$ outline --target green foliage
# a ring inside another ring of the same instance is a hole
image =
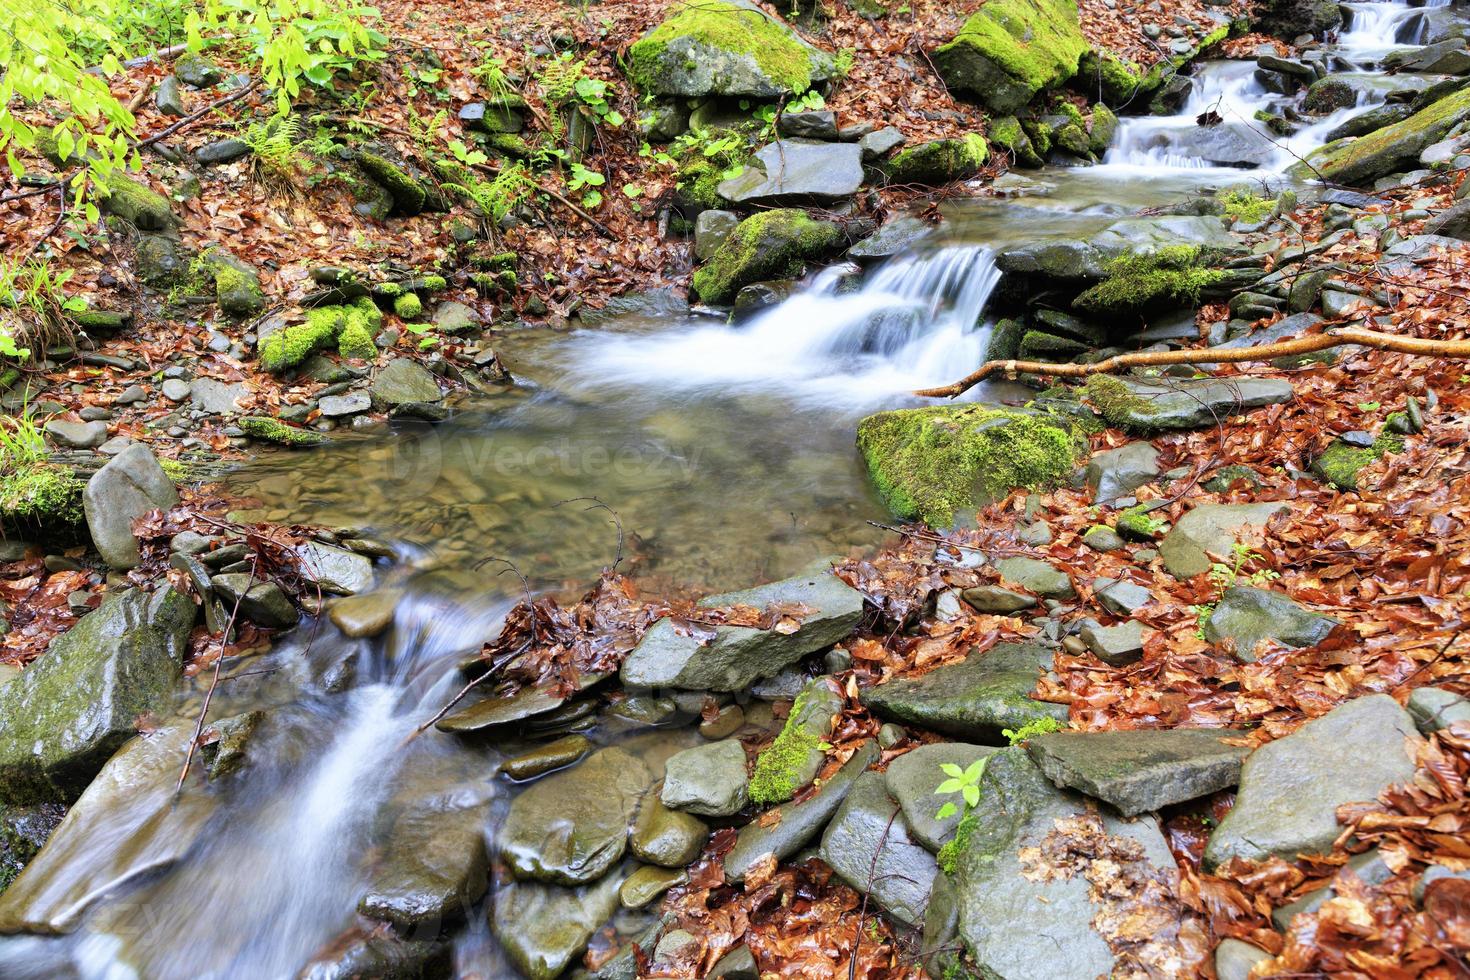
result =
[[[77,524],[83,519],[81,497],[84,482],[73,476],[69,470],[48,464],[44,436],[27,409],[17,416],[0,416],[0,524]]]
[[[966,816],[979,803],[980,793],[979,782],[984,772],[988,756],[977,760],[965,769],[953,763],[943,763],[940,768],[948,778],[939,784],[934,791],[936,795],[960,794],[965,808]],[[947,801],[936,813],[936,820],[944,820],[958,812],[958,807],[954,801]]]
[[[1218,200],[1224,210],[1224,216],[1232,222],[1240,221],[1249,224],[1257,224],[1271,217],[1276,211],[1277,199],[1273,197],[1258,197],[1246,189],[1234,188],[1226,191],[1219,195]]]
[[[42,348],[68,335],[67,314],[84,312],[87,303],[79,297],[67,297],[62,289],[73,274],[70,270],[56,270],[43,260],[0,258],[0,357],[23,361],[30,355],[30,348],[21,346],[28,343]]]
[[[525,164],[518,162],[506,164],[491,181],[481,181],[469,167],[441,161],[436,166],[444,180],[443,187],[467,198],[479,214],[493,224],[498,224],[539,189],[532,174]]]
[[[1043,716],[1028,721],[1018,729],[1002,729],[1002,735],[1007,738],[1009,745],[1014,746],[1021,744],[1033,737],[1060,731],[1066,727],[1060,720],[1050,716]]]
[[[1108,278],[1080,294],[1073,303],[1076,309],[1098,315],[1121,314],[1163,304],[1180,306],[1197,304],[1202,290],[1223,278],[1223,271],[1202,267],[1202,249],[1197,245],[1180,245],[1162,246],[1151,253],[1124,255],[1112,261],[1107,268]]]
[[[498,104],[507,104],[515,99],[516,95],[506,73],[506,67],[502,59],[491,53],[471,71],[471,75],[478,81],[489,101]]]
[[[824,744],[819,737],[808,730],[802,722],[803,708],[807,701],[807,694],[804,690],[794,703],[783,728],[771,745],[758,756],[749,785],[749,799],[758,804],[764,805],[788,801],[800,787],[797,782],[801,769],[812,752],[824,749]]]
[[[283,189],[295,187],[300,164],[297,142],[299,138],[299,121],[290,115],[277,115],[267,120],[251,122],[239,137],[253,151],[251,159],[255,177],[265,185]]]
[[[235,424],[248,436],[258,440],[286,446],[309,446],[318,445],[326,441],[326,437],[316,432],[291,426],[278,419],[261,416],[246,416],[237,419]]]
[[[1213,562],[1208,572],[1208,579],[1213,589],[1211,602],[1190,606],[1197,619],[1196,637],[1204,639],[1204,628],[1219,601],[1223,598],[1225,591],[1239,584],[1243,578],[1247,585],[1259,587],[1280,578],[1279,572],[1269,568],[1261,568],[1247,573],[1248,566],[1265,561],[1265,556],[1241,542],[1234,542],[1231,551],[1230,563]]]

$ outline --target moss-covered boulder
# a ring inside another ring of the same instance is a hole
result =
[[[1340,490],[1358,490],[1358,475],[1361,470],[1384,455],[1402,451],[1404,443],[1400,435],[1385,432],[1379,436],[1369,446],[1356,446],[1342,440],[1336,440],[1312,462],[1311,469],[1315,475]]]
[[[1224,278],[1222,271],[1206,267],[1207,254],[1199,246],[1178,244],[1164,246],[1155,250],[1119,256],[1107,266],[1107,278],[1080,294],[1073,302],[1074,309],[1098,316],[1118,316],[1166,307],[1192,306],[1198,302],[1201,292]]]
[[[197,611],[188,596],[166,587],[151,594],[131,589],[114,593],[54,642],[50,651],[0,692],[0,716],[6,720],[0,731],[0,803],[73,802],[116,750],[136,733],[137,720],[146,713],[167,711],[182,668],[182,657]]]
[[[714,95],[771,98],[800,93],[833,75],[832,57],[804,41],[793,29],[745,0],[704,0],[696,4],[674,4],[673,14],[630,48],[629,69],[633,81],[647,94],[692,97]]]
[[[178,224],[167,198],[138,182],[119,174],[114,174],[109,178],[107,192],[99,194],[100,207],[104,212],[124,220],[143,231],[168,231]]]
[[[45,463],[32,463],[8,467],[0,476],[0,527],[13,530],[56,529],[78,525],[83,521],[82,494],[85,483],[66,468]]]
[[[692,283],[699,296],[708,303],[730,302],[741,287],[759,281],[794,277],[800,273],[806,262],[833,254],[845,244],[844,233],[838,224],[814,219],[799,209],[778,209],[753,215],[739,224],[706,265],[695,272]]]
[[[265,297],[257,271],[247,263],[217,248],[212,248],[203,253],[202,260],[213,280],[216,300],[221,312],[236,318],[246,318],[258,315],[265,307]]]
[[[1081,32],[1075,0],[989,0],[968,20],[953,40],[934,51],[933,61],[950,89],[974,94],[996,113],[1011,113],[1027,104],[1037,93],[1062,85],[1077,72],[1080,59],[1089,47]]]
[[[1007,115],[990,119],[988,134],[990,141],[996,146],[1008,152],[1014,163],[1020,166],[1034,168],[1042,166],[1044,162],[1035,149],[1030,138],[1015,116]]]
[[[292,426],[278,419],[265,416],[244,416],[234,422],[248,437],[256,440],[290,447],[319,445],[328,441],[327,437],[317,432]]]
[[[976,134],[968,134],[961,138],[934,140],[903,150],[890,159],[885,168],[890,183],[938,186],[954,181],[974,177],[987,160],[988,147],[984,139]]]
[[[881,412],[861,420],[856,441],[880,495],[896,515],[941,527],[952,524],[957,511],[982,499],[999,497],[1017,487],[1038,488],[1058,485],[1072,473],[1083,444],[1066,419],[1041,413],[978,404],[928,407]]]
[[[1257,29],[1283,37],[1292,38],[1305,34],[1320,36],[1327,31],[1337,28],[1342,22],[1341,10],[1337,0],[1264,0],[1254,8]]]
[[[429,192],[425,185],[412,174],[403,163],[389,158],[386,154],[367,151],[358,154],[358,161],[365,172],[391,195],[393,202],[391,213],[406,215],[416,215],[424,210],[429,197]]]
[[[1424,149],[1444,138],[1451,129],[1470,116],[1470,87],[1442,98],[1405,119],[1361,137],[1338,140],[1320,148],[1290,170],[1291,175],[1304,179],[1313,177],[1351,185],[1366,185],[1379,178],[1417,164],[1419,156]]]
[[[286,326],[270,334],[261,341],[257,354],[262,367],[271,372],[278,373],[300,364],[313,354],[335,344],[343,357],[369,359],[376,357],[377,349],[372,338],[382,323],[382,313],[369,297],[360,297],[350,304],[323,306],[307,311],[304,322]]]

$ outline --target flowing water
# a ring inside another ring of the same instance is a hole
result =
[[[539,589],[583,589],[622,550],[624,567],[654,585],[718,589],[778,578],[822,556],[874,543],[883,514],[852,447],[853,424],[865,412],[915,403],[907,391],[952,380],[982,361],[988,338],[987,303],[1000,278],[994,256],[1004,247],[1041,238],[1086,236],[1122,215],[1244,179],[1272,180],[1348,115],[1381,98],[1394,82],[1365,83],[1359,105],[1313,122],[1288,138],[1269,136],[1255,118],[1257,110],[1295,100],[1262,89],[1249,62],[1197,65],[1192,90],[1176,116],[1125,118],[1106,160],[1094,168],[1034,172],[1021,197],[950,204],[943,229],[915,249],[866,272],[844,265],[817,274],[787,301],[741,325],[706,318],[626,320],[594,333],[525,332],[507,337],[501,351],[520,383],[512,393],[470,401],[447,423],[344,436],[321,451],[270,456],[232,475],[233,488],[256,500],[260,518],[366,528],[393,544],[397,559],[379,587],[402,591],[393,628],[377,640],[348,640],[324,622],[304,624],[268,652],[232,663],[210,720],[263,710],[247,777],[208,784],[195,777],[176,800],[172,791],[200,694],[183,699],[177,721],[133,746],[124,782],[108,797],[76,809],[23,881],[28,919],[64,936],[0,938],[0,980],[76,977],[82,980],[270,980],[300,976],[363,927],[354,910],[397,815],[424,797],[451,798],[482,813],[489,840],[515,788],[492,776],[495,761],[527,744],[467,745],[436,734],[412,737],[461,682],[454,663],[493,635],[521,587],[516,577],[474,568],[483,557],[507,558]],[[1334,55],[1337,69],[1369,69],[1390,50],[1425,41],[1435,9],[1355,0]],[[478,906],[453,933],[458,976],[510,977]],[[624,741],[654,762],[681,741],[676,733],[633,738],[605,724],[592,733],[600,741]],[[1219,114],[1220,127],[1199,127],[1197,116]],[[1005,398],[1007,391],[990,387],[974,397]],[[636,915],[616,923],[627,932],[642,924]]]

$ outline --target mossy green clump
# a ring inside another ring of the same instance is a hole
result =
[[[1006,150],[1017,164],[1028,167],[1039,167],[1044,163],[1036,152],[1029,137],[1014,114],[992,118],[989,122],[987,134],[992,144]]]
[[[423,290],[430,293],[435,293],[440,292],[447,288],[447,279],[443,276],[435,274],[422,276],[419,282]]]
[[[84,521],[82,493],[86,483],[67,469],[42,462],[32,462],[13,467],[0,476],[0,523],[9,526],[45,526],[78,525]]]
[[[243,317],[256,315],[265,308],[265,297],[258,276],[221,260],[214,264],[214,280],[216,300],[221,310],[230,316]]]
[[[720,246],[707,264],[694,273],[692,283],[699,296],[709,303],[729,302],[741,287],[757,281],[791,278],[799,274],[807,261],[825,256],[840,247],[845,240],[841,227],[833,223],[814,219],[799,209],[779,209],[759,213],[743,220]]]
[[[378,352],[373,336],[382,327],[383,315],[371,299],[363,295],[344,307],[344,319],[337,339],[338,351],[342,357],[369,360],[376,358]]]
[[[1401,452],[1405,446],[1402,437],[1396,433],[1382,432],[1369,447],[1355,447],[1339,440],[1335,441],[1313,461],[1311,468],[1319,477],[1340,490],[1358,490],[1358,473],[1365,467],[1387,454]]]
[[[1114,106],[1126,105],[1138,97],[1148,95],[1151,89],[1147,83],[1154,81],[1148,72],[1134,62],[1107,51],[1091,51],[1086,54],[1081,61],[1078,73],[1088,91],[1099,91],[1104,102]]]
[[[1094,156],[1102,157],[1113,141],[1119,122],[1117,115],[1103,103],[1099,102],[1092,106],[1090,122],[1088,128],[1089,147]]]
[[[829,58],[804,43],[790,28],[756,9],[720,0],[702,0],[698,4],[676,5],[677,12],[629,49],[629,76],[642,91],[668,95],[699,96],[710,94],[741,95],[801,94],[830,73]],[[737,90],[751,86],[736,81],[736,72],[714,80],[703,69],[705,61],[718,63],[718,53],[749,57],[763,77],[780,91],[773,93],[760,83],[750,91]]]
[[[822,740],[804,724],[803,712],[809,693],[804,690],[796,699],[781,731],[771,745],[758,756],[749,785],[749,799],[761,806],[789,801],[800,787],[801,772],[813,752],[821,750]]]
[[[265,370],[276,373],[298,365],[312,354],[336,344],[340,353],[346,357],[371,359],[378,353],[371,337],[382,324],[382,314],[369,297],[359,297],[350,304],[322,306],[307,311],[305,322],[284,327],[268,336],[258,349],[258,360]]]
[[[395,212],[410,215],[422,212],[429,196],[423,184],[398,165],[381,155],[369,152],[361,152],[358,157],[359,163],[372,179],[386,189],[393,198]]]
[[[1064,361],[1089,351],[1088,345],[1074,339],[1060,336],[1037,330],[1027,330],[1021,338],[1017,355],[1024,360],[1041,360]]]
[[[190,482],[193,477],[193,470],[187,462],[172,458],[160,457],[158,460],[160,467],[172,483],[179,484]]]
[[[978,818],[972,810],[963,816],[956,828],[954,838],[942,845],[937,855],[937,861],[940,868],[946,875],[952,875],[956,872],[960,858],[968,848],[971,840],[978,826]]]
[[[1352,185],[1366,183],[1414,164],[1423,150],[1441,139],[1458,123],[1470,115],[1470,88],[1465,88],[1435,102],[1404,120],[1357,138],[1345,138],[1328,144],[1310,154],[1306,160],[1291,167],[1288,173],[1300,179],[1319,179]]]
[[[711,210],[719,208],[722,204],[717,189],[723,178],[723,170],[709,160],[701,157],[690,160],[680,167],[676,175],[676,189],[681,205],[690,210]]]
[[[1115,315],[1138,311],[1162,305],[1184,306],[1198,303],[1202,290],[1220,281],[1224,276],[1223,271],[1203,266],[1204,251],[1200,246],[1179,244],[1160,247],[1152,252],[1120,256],[1108,265],[1106,279],[1080,294],[1073,302],[1073,308],[1096,315]]]
[[[1122,380],[1108,375],[1099,374],[1090,376],[1083,386],[1082,391],[1087,401],[1110,426],[1129,429],[1137,416],[1157,413],[1157,406],[1149,400],[1133,393]]]
[[[1154,540],[1163,530],[1165,526],[1164,522],[1152,516],[1149,507],[1145,505],[1137,505],[1121,512],[1115,520],[1114,529],[1123,539],[1141,542]]]
[[[422,302],[415,293],[410,292],[399,295],[394,302],[394,313],[402,319],[407,320],[414,320],[422,314],[423,307]]]
[[[903,150],[890,159],[885,167],[890,184],[916,184],[938,186],[975,176],[984,165],[988,157],[988,145],[980,135],[972,133],[960,138],[935,140]]]
[[[953,40],[935,51],[934,61],[950,88],[973,92],[997,112],[1009,112],[1021,107],[1039,92],[1061,85],[1076,73],[1080,60],[1089,47],[1082,33],[1075,0],[989,0],[969,18]]]
[[[257,440],[290,447],[319,445],[327,441],[326,437],[317,432],[292,426],[278,419],[261,416],[245,416],[236,420],[236,424],[249,437]]]
[[[1060,485],[1074,470],[1084,443],[1069,419],[1062,416],[975,405],[929,407],[881,412],[860,421],[856,441],[881,496],[894,514],[942,528],[953,524],[956,511],[975,502],[978,495],[994,500],[1016,488],[1039,489]]]
[[[1275,215],[1278,202],[1275,197],[1259,197],[1247,190],[1239,188],[1232,188],[1220,194],[1218,200],[1223,209],[1224,216],[1233,222],[1243,222],[1247,224],[1258,224]]]
[[[178,223],[168,199],[138,182],[117,173],[108,178],[107,192],[99,197],[102,210],[125,220],[144,231],[166,231]]]

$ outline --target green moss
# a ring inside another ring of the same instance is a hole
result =
[[[238,317],[252,316],[265,308],[265,298],[258,277],[251,273],[221,261],[214,264],[214,280],[216,300],[222,312]]]
[[[1089,377],[1083,387],[1083,393],[1088,402],[1109,425],[1121,428],[1127,428],[1135,416],[1157,413],[1157,406],[1147,399],[1132,393],[1123,381],[1111,376],[1099,374]]]
[[[984,139],[976,134],[970,133],[961,138],[936,140],[903,150],[891,158],[885,167],[890,184],[920,184],[938,186],[957,180],[973,177],[985,163],[988,157],[988,147]]]
[[[742,221],[719,248],[706,265],[695,272],[692,281],[697,294],[709,303],[728,302],[742,286],[759,281],[792,277],[799,274],[807,260],[823,256],[838,248],[845,241],[840,227],[830,222],[818,221],[798,209],[777,209],[756,214]]]
[[[422,302],[415,293],[404,293],[396,298],[394,302],[394,314],[405,320],[413,320],[420,316],[423,309]]]
[[[1076,105],[1069,101],[1063,99],[1058,101],[1057,112],[1061,115],[1067,117],[1070,121],[1079,127],[1085,129],[1086,121],[1081,111]]]
[[[1151,541],[1161,533],[1165,525],[1158,519],[1152,516],[1149,508],[1144,505],[1138,505],[1122,511],[1115,520],[1114,529],[1120,536],[1128,540],[1144,542]]]
[[[363,168],[375,181],[386,189],[393,197],[395,210],[407,214],[416,214],[422,211],[428,198],[427,192],[423,185],[403,169],[383,156],[369,152],[361,152],[358,158]]]
[[[192,469],[188,463],[177,459],[160,457],[158,461],[161,468],[169,479],[176,484],[189,483],[193,477]]]
[[[1312,464],[1312,471],[1324,480],[1340,490],[1358,490],[1358,475],[1361,470],[1386,454],[1401,452],[1404,445],[1402,437],[1394,433],[1382,432],[1369,447],[1355,447],[1339,440],[1333,442]]]
[[[978,492],[993,500],[1017,488],[1037,489],[1059,485],[1073,471],[1083,444],[1069,420],[1061,416],[966,404],[881,412],[859,422],[857,441],[878,491],[892,511],[904,518],[918,518],[937,528],[952,524],[956,511],[974,502]]]
[[[1040,91],[1056,87],[1073,76],[1088,45],[1080,30],[1077,7],[1074,0],[988,0],[964,25],[953,41],[936,50],[935,59],[952,87],[973,90],[997,109],[1006,110],[1019,107]],[[1009,76],[1010,85],[998,84],[988,66],[994,66]]]
[[[107,193],[101,196],[101,208],[107,212],[131,223],[137,228],[147,231],[163,231],[172,228],[177,222],[167,198],[155,192],[138,182],[118,174],[109,176]]]
[[[1118,117],[1104,104],[1100,102],[1092,106],[1090,125],[1088,126],[1089,148],[1094,155],[1101,157],[1111,145],[1118,126]]]
[[[383,298],[392,299],[397,297],[403,294],[403,288],[400,284],[392,282],[386,282],[377,285],[374,289],[375,294]]]
[[[693,210],[712,210],[720,207],[722,202],[718,194],[717,189],[723,177],[723,170],[707,159],[700,157],[685,163],[678,171],[676,177],[676,189],[683,204]]]
[[[1029,167],[1039,167],[1044,162],[1036,153],[1031,141],[1017,118],[1011,115],[992,118],[989,122],[987,135],[993,144],[1008,151],[1016,163]]]
[[[1246,189],[1234,188],[1221,193],[1218,197],[1225,216],[1232,222],[1239,221],[1249,224],[1257,224],[1266,220],[1275,214],[1278,203],[1276,197],[1258,197]]]
[[[67,469],[42,462],[20,465],[0,475],[0,523],[7,525],[76,525],[83,522],[82,492],[85,484]]]
[[[821,751],[821,739],[805,727],[802,716],[808,696],[804,690],[797,698],[781,731],[771,745],[758,756],[749,785],[749,797],[753,803],[764,805],[784,802],[791,799],[800,787],[798,782],[801,770],[813,751]]]
[[[1222,279],[1225,273],[1201,266],[1202,248],[1192,245],[1169,245],[1149,253],[1123,256],[1108,264],[1108,278],[1080,294],[1073,302],[1074,308],[1093,314],[1112,315],[1136,311],[1161,304],[1190,305],[1197,303],[1202,290]]]
[[[1027,330],[1021,338],[1017,355],[1024,360],[1043,360],[1064,361],[1086,352],[1090,348],[1086,344],[1071,338],[1063,337],[1037,330]]]
[[[959,859],[968,848],[971,840],[978,826],[978,818],[973,811],[966,813],[957,825],[954,837],[942,846],[937,856],[939,867],[945,874],[953,875],[957,869]]]
[[[259,416],[248,416],[237,419],[236,423],[250,438],[286,446],[312,446],[321,444],[327,441],[326,437],[316,432],[291,426],[275,418]]]
[[[677,14],[664,20],[655,30],[632,46],[629,52],[629,75],[638,87],[646,91],[665,91],[671,88],[664,82],[671,72],[689,72],[685,62],[692,47],[699,46],[751,57],[764,75],[793,94],[798,94],[810,88],[818,68],[818,58],[790,29],[760,12],[720,0],[702,0],[697,4],[684,5]]]
[[[1350,184],[1386,174],[1417,159],[1424,148],[1441,139],[1456,124],[1470,114],[1470,88],[1465,88],[1433,103],[1406,119],[1358,138],[1348,138],[1330,143],[1311,154],[1306,161],[1294,165],[1288,172],[1301,179],[1316,177]]]
[[[1146,79],[1150,79],[1149,73],[1134,62],[1107,51],[1086,53],[1081,62],[1079,74],[1085,81],[1085,89],[1089,91],[1100,91],[1102,99],[1109,104],[1116,106],[1127,104],[1140,96],[1146,96],[1151,90],[1146,84]]]
[[[446,278],[440,275],[427,275],[422,277],[419,281],[423,290],[432,294],[443,291],[447,286],[447,282]]]

